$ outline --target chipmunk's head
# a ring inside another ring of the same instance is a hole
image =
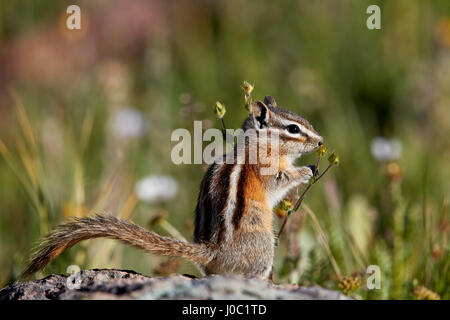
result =
[[[270,96],[266,96],[263,102],[257,101],[253,104],[252,109],[253,114],[245,122],[243,126],[244,131],[251,128],[261,132],[265,130],[270,138],[272,132],[278,133],[279,139],[279,154],[295,159],[306,153],[313,151],[319,147],[323,143],[323,139],[314,129],[308,121],[295,113],[278,107],[274,99]]]

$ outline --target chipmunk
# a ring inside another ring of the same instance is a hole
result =
[[[242,126],[243,132],[248,133],[250,128],[258,136],[265,132],[267,138],[273,134],[278,134],[279,140],[278,153],[265,146],[265,164],[275,161],[278,165],[272,174],[261,174],[262,165],[260,159],[256,163],[217,161],[210,165],[202,180],[195,213],[194,243],[177,240],[151,232],[130,222],[107,215],[76,219],[61,225],[43,239],[41,247],[32,257],[21,278],[28,276],[44,267],[66,249],[83,240],[101,237],[116,239],[154,254],[184,258],[198,264],[208,274],[225,274],[230,273],[267,278],[271,271],[274,257],[274,237],[272,221],[272,208],[292,189],[309,181],[313,176],[315,170],[314,166],[295,167],[293,163],[295,159],[318,148],[322,143],[323,139],[306,120],[293,112],[280,108],[272,97],[266,96],[264,101],[253,102],[251,113]],[[240,151],[244,150],[244,155],[248,156],[249,139],[243,145],[237,146],[228,154],[224,156],[235,160]],[[258,141],[257,144],[260,152],[263,144]]]

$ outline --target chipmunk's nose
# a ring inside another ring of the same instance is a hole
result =
[[[319,148],[323,143],[322,141],[319,141],[318,144]]]

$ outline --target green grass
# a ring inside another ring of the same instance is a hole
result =
[[[227,106],[226,122],[228,127],[238,128],[246,116],[240,85],[243,79],[255,84],[253,97],[259,99],[272,94],[279,104],[306,117],[324,138],[329,149],[338,151],[341,161],[308,193],[301,211],[291,217],[277,248],[274,273],[275,282],[317,285],[338,290],[340,276],[361,277],[361,286],[350,294],[358,299],[411,299],[415,287],[424,286],[444,299],[450,299],[450,254],[449,247],[450,215],[447,209],[450,183],[450,82],[448,77],[450,61],[450,6],[448,1],[304,1],[230,1],[213,3],[179,1],[139,10],[153,24],[132,26],[140,20],[113,2],[109,4],[81,1],[82,12],[87,13],[92,26],[80,40],[70,40],[59,34],[58,21],[69,3],[40,0],[39,5],[26,1],[3,1],[0,6],[0,65],[0,106],[0,287],[14,281],[23,268],[33,244],[51,228],[71,216],[84,216],[93,211],[108,211],[166,235],[168,229],[151,221],[161,214],[187,239],[192,239],[194,210],[200,182],[205,165],[172,165],[170,134],[179,127],[193,131],[193,120],[204,120],[203,128],[222,126],[212,112],[217,99]],[[40,276],[52,273],[64,273],[69,265],[78,264],[81,268],[108,267],[132,269],[150,275],[167,259],[149,255],[109,240],[98,239],[82,243],[62,254]],[[148,174],[163,174],[173,176],[179,184],[178,196],[171,201],[148,203],[139,200],[134,191],[135,182]],[[110,119],[124,106],[132,106],[141,112],[149,128],[143,137],[125,140],[110,128]],[[390,164],[377,161],[370,152],[371,140],[378,136],[399,138],[403,148],[401,157]],[[367,5],[380,4],[382,12],[382,30],[370,31],[365,27]],[[381,272],[381,290],[368,290],[365,285],[368,265],[379,265]],[[183,261],[175,272],[199,274],[192,264]],[[130,18],[123,25],[108,16],[115,10]],[[315,163],[315,154],[298,161],[303,164]],[[38,54],[51,45],[49,56]],[[133,39],[138,29],[146,36]],[[129,35],[118,31],[133,30]],[[90,47],[94,38],[98,46]]]

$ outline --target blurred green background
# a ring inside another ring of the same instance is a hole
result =
[[[450,298],[450,267],[448,202],[450,182],[450,6],[449,0],[417,1],[406,0],[384,1],[329,0],[319,1],[148,1],[140,0],[54,1],[0,0],[0,288],[13,281],[23,269],[30,251],[42,235],[69,217],[104,211],[128,219],[163,234],[178,232],[192,240],[194,210],[204,165],[174,165],[171,161],[171,132],[178,127],[193,130],[193,120],[203,120],[203,129],[221,126],[212,111],[216,99],[227,105],[226,126],[237,129],[246,117],[240,85],[244,79],[254,84],[253,98],[273,95],[279,104],[306,117],[323,137],[329,149],[338,151],[341,163],[313,188],[305,200],[306,209],[292,216],[277,248],[274,272],[275,282],[315,285],[342,290],[356,298],[371,299]],[[98,239],[78,244],[58,257],[40,276],[66,272],[67,266],[132,269],[148,275],[177,273],[199,274],[191,263],[152,256],[110,240]],[[66,8],[73,3],[81,7],[82,30],[69,31],[65,28]],[[368,30],[366,8],[373,3],[381,6],[381,30]],[[381,271],[381,290],[366,289],[367,266],[378,265]],[[299,164],[315,163],[315,154],[299,160]],[[276,230],[281,221],[275,216]]]

